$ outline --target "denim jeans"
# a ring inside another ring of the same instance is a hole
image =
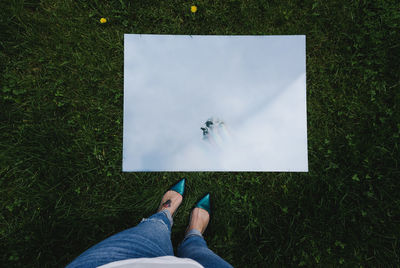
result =
[[[171,230],[173,222],[172,218],[168,210],[163,210],[142,221],[135,227],[125,230],[110,237],[104,240],[85,251],[67,266],[67,268],[80,267],[95,267],[112,262],[122,260],[133,258],[147,258],[174,255],[171,239]],[[200,232],[196,230],[192,230],[186,234],[183,241],[178,248],[178,257],[193,259],[205,267],[233,267],[209,249]]]

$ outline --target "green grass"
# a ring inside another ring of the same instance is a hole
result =
[[[237,267],[302,266],[390,267],[400,264],[400,171],[399,164],[400,106],[400,5],[398,1],[265,1],[207,0],[190,2],[184,1],[135,1],[11,0],[0,3],[0,121],[0,263],[6,267],[56,267],[65,265],[87,248],[112,234],[134,225],[154,212],[166,187],[183,176],[188,178],[188,194],[176,216],[172,237],[175,247],[182,239],[193,203],[206,191],[210,191],[215,202],[215,212],[205,236],[210,248]],[[254,35],[303,34],[307,35],[307,82],[309,173],[122,173],[123,33]],[[192,3],[198,6],[197,14],[190,13]],[[101,16],[109,19],[105,25],[98,22]]]

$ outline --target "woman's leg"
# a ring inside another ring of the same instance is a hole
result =
[[[173,248],[170,238],[172,222],[170,213],[166,210],[163,210],[146,219],[144,219],[135,227],[125,230],[110,237],[95,245],[87,250],[79,256],[71,263],[67,266],[68,268],[77,267],[95,267],[115,261],[133,258],[150,257],[173,255]]]
[[[204,209],[200,208],[194,208],[191,214],[188,230],[183,241],[178,248],[178,257],[188,258],[192,259],[198,262],[206,268],[211,267],[232,267],[229,263],[224,260],[208,248],[206,242],[202,236],[209,222],[210,217],[208,212]]]
[[[67,266],[68,268],[77,267],[95,267],[112,262],[132,258],[154,257],[174,255],[170,237],[171,233],[171,229],[173,224],[172,215],[175,211],[182,201],[182,196],[176,192],[172,191],[168,191],[163,197],[157,213],[146,219],[144,219],[135,227],[125,230],[106,239],[87,250],[79,256],[71,263]]]
[[[198,262],[202,265],[207,268],[216,267],[232,267],[230,264],[217,255],[211,250],[207,246],[206,242],[203,237],[200,231],[196,230],[197,229],[193,229],[187,233],[184,240],[180,245],[178,249],[178,257],[188,258],[192,259]]]

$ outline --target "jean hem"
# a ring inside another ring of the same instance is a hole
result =
[[[181,243],[181,244],[186,240],[191,237],[196,236],[198,236],[204,239],[204,238],[200,231],[196,230],[197,229],[193,229],[189,231],[188,231],[185,236]]]
[[[165,215],[169,221],[172,229],[173,223],[173,219],[171,214],[170,211],[165,209],[166,210],[161,210],[160,212],[165,214]]]

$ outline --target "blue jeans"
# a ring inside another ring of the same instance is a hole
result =
[[[173,221],[171,216],[168,210],[163,210],[142,221],[135,227],[125,230],[110,237],[104,240],[85,251],[66,267],[68,268],[79,267],[95,267],[112,262],[122,260],[133,258],[146,258],[164,256],[174,256],[172,243],[170,238]],[[183,241],[178,248],[178,257],[193,259],[205,267],[233,267],[209,249],[200,232],[196,230],[191,230],[186,235]]]

